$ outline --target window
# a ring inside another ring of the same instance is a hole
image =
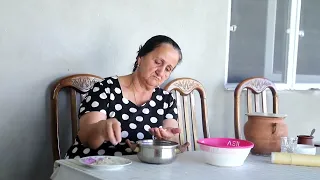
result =
[[[225,84],[227,89],[233,89],[241,81],[246,78],[257,76],[263,76],[275,82],[278,89],[292,89],[305,90],[315,88],[320,88],[320,22],[319,24],[320,12],[318,9],[320,6],[320,0],[231,0],[231,10],[229,52],[229,58],[226,69],[227,69]]]

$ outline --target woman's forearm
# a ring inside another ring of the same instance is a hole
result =
[[[90,148],[95,149],[99,148],[101,145],[105,140],[105,139],[102,134],[104,133],[102,132],[101,132],[103,121],[99,121],[98,123],[94,124],[90,131],[87,135],[87,144]]]
[[[82,144],[83,144],[90,147],[90,148],[95,149],[101,146],[101,145],[105,140],[105,138],[103,136],[104,133],[103,132],[102,133],[105,121],[105,120],[102,119],[106,117],[101,116],[101,114],[94,113],[90,113],[90,114],[83,116],[80,120],[80,126],[78,134],[80,140]]]

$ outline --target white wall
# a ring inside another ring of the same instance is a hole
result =
[[[55,80],[64,76],[77,73],[91,73],[105,77],[116,74],[121,75],[130,73],[139,45],[152,36],[158,34],[165,34],[170,36],[179,43],[183,51],[184,59],[182,64],[176,69],[171,78],[186,76],[194,78],[202,82],[206,89],[208,97],[209,121],[212,136],[233,136],[233,92],[226,92],[223,87],[225,63],[227,58],[226,49],[227,44],[228,8],[228,0],[204,0],[200,1],[184,0],[165,0],[159,1],[151,0],[147,1],[141,0],[106,1],[98,0],[57,0],[53,1],[45,0],[1,0],[0,5],[0,134],[1,139],[0,144],[1,159],[0,168],[0,179],[47,179],[52,171],[52,154],[51,150],[49,102],[50,89]],[[319,126],[318,116],[319,112],[317,104],[320,99],[319,95],[308,92],[285,92],[280,94],[280,111],[289,114],[287,122],[289,126],[291,135],[308,132],[313,127]],[[63,142],[67,144],[68,140],[65,132]],[[297,98],[300,102],[294,103]]]

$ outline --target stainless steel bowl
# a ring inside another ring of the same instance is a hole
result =
[[[177,153],[179,153],[178,144],[178,143],[171,141],[158,140],[154,140],[150,139],[151,140],[142,140],[137,142],[137,147],[135,150],[140,161],[147,163],[156,164],[165,164],[172,163],[176,158]]]

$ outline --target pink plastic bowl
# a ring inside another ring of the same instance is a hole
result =
[[[212,147],[227,148],[237,149],[248,148],[253,148],[254,144],[253,143],[249,141],[236,139],[230,138],[205,138],[203,139],[199,139],[197,142],[197,143],[208,146]]]
[[[254,145],[253,143],[249,141],[230,138],[203,138],[205,139],[200,139],[196,142],[199,144],[201,150],[205,152],[204,155],[204,159],[206,163],[217,166],[226,166],[231,167],[236,166],[240,166],[242,165],[249,154]]]

